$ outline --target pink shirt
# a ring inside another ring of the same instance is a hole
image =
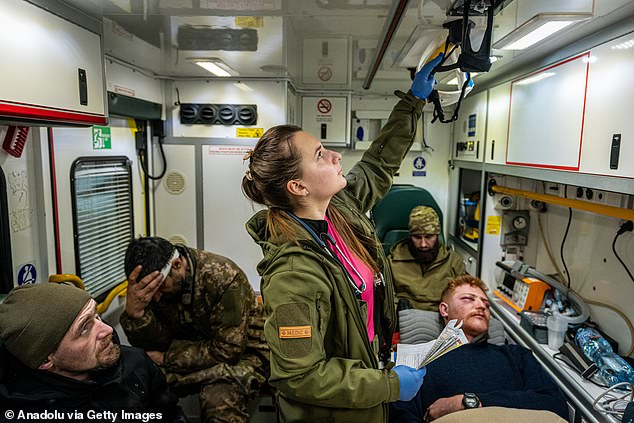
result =
[[[358,272],[366,283],[366,290],[361,294],[361,299],[367,303],[367,318],[366,322],[368,337],[371,343],[373,341],[375,333],[373,316],[374,312],[374,271],[366,264],[350,251],[343,241],[341,237],[332,224],[330,220],[326,217],[325,219],[328,224],[328,234],[335,240],[336,244],[339,248],[333,248],[336,255],[350,275],[358,288],[362,286],[362,281],[357,274]],[[345,283],[349,283],[346,279]]]

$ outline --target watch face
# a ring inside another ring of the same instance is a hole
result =
[[[475,394],[471,393],[465,393],[462,401],[463,405],[466,409],[475,408],[479,407],[480,403],[479,399]]]

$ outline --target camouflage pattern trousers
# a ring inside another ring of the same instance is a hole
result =
[[[268,360],[258,354],[250,354],[242,357],[238,363],[234,365],[223,363],[185,375],[173,373],[166,374],[168,381],[180,395],[192,392],[199,389],[201,414],[201,422],[206,423],[216,422],[227,423],[245,423],[249,421],[248,408],[249,401],[256,398],[262,387],[266,385],[266,381],[269,373],[268,368]]]

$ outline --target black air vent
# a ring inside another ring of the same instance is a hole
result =
[[[232,124],[232,122],[234,122],[236,115],[236,111],[234,107],[230,105],[223,105],[219,107],[218,116],[221,123],[226,124]]]
[[[257,105],[242,105],[220,104],[180,104],[180,119],[182,124],[230,125],[255,125],[257,122]]]
[[[240,109],[238,112],[238,118],[240,121],[247,122],[251,121],[256,122],[257,120],[257,110],[254,108],[247,107]]]
[[[199,114],[201,119],[205,122],[214,122],[217,116],[217,112],[215,108],[210,106],[203,106],[199,108],[201,109]]]
[[[198,27],[183,25],[178,28],[177,42],[180,50],[213,50],[236,51],[257,51],[258,43],[258,37],[257,30],[248,28],[243,29]]]
[[[181,123],[188,122],[192,122],[195,120],[198,113],[198,109],[195,105],[189,104],[183,105],[185,104],[181,104],[180,107],[180,111]]]

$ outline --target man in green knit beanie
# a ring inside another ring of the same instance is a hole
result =
[[[102,321],[96,310],[96,303],[87,292],[72,285],[49,283],[37,283],[12,289],[0,307],[0,415],[20,417],[25,412],[33,420],[62,420],[71,413],[74,420],[86,421],[103,418],[115,422],[135,420],[139,413],[151,413],[158,421],[178,422],[185,421],[176,397],[170,390],[161,371],[141,349],[119,345],[112,327]]]

